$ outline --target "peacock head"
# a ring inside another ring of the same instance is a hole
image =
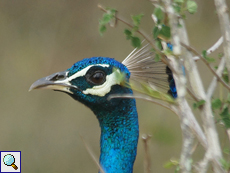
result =
[[[130,77],[130,73],[126,66],[119,62],[111,58],[99,57],[93,57],[84,59],[76,63],[70,68],[65,71],[55,73],[46,77],[40,79],[35,82],[31,85],[30,90],[37,89],[50,89],[67,93],[76,100],[77,100],[84,104],[90,108],[93,109],[99,106],[108,107],[113,106],[110,104],[115,104],[114,102],[108,101],[108,96],[111,94],[120,94],[129,92],[133,92],[131,90],[120,84],[123,82],[128,81]],[[122,78],[117,74],[121,74],[125,77]]]

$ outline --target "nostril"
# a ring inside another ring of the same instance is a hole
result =
[[[50,80],[51,81],[55,81],[59,80],[64,79],[64,75],[57,74],[53,76]]]

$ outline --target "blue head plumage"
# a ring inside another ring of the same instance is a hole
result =
[[[119,98],[108,100],[109,95],[114,94],[132,94],[132,90],[121,85],[121,81],[117,77],[116,73],[121,73],[126,77],[123,80],[129,81],[130,73],[126,66],[119,62],[113,59],[104,57],[93,57],[82,60],[76,63],[70,68],[63,72],[56,73],[38,81],[33,84],[40,87],[47,87],[47,80],[49,87],[53,87],[52,89],[64,91],[65,92],[91,109],[98,119],[101,129],[101,149],[100,162],[101,166],[106,173],[125,172],[125,173],[132,172],[136,154],[139,133],[138,122],[138,115],[137,115],[135,99],[125,99]]]

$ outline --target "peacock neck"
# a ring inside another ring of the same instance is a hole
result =
[[[106,173],[133,173],[133,165],[135,160],[138,140],[139,132],[138,117],[136,109],[136,104],[134,99],[117,99],[115,105],[113,109],[109,109],[106,111],[94,111],[99,121],[101,129],[101,134],[100,145],[101,151],[100,160],[100,164],[103,169]]]

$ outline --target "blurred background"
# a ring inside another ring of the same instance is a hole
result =
[[[84,58],[95,56],[106,56],[122,61],[133,49],[129,41],[127,41],[122,31],[127,27],[119,22],[117,28],[109,28],[102,38],[98,31],[98,21],[103,13],[96,7],[100,2],[103,6],[116,8],[121,16],[131,22],[130,15],[145,14],[140,26],[145,32],[151,34],[153,23],[150,16],[153,11],[153,7],[149,1],[133,0],[96,0],[92,1],[80,0],[71,1],[57,0],[0,0],[0,6],[0,123],[0,151],[22,151],[22,173],[28,173],[32,172],[36,173],[83,172],[98,172],[97,167],[85,147],[80,137],[81,134],[97,158],[99,157],[99,145],[100,129],[96,118],[90,110],[65,94],[48,90],[36,90],[28,93],[29,86],[35,81],[40,78],[56,72],[66,70],[74,63]],[[162,166],[172,158],[179,159],[181,147],[181,132],[178,118],[168,110],[153,104],[138,100],[137,105],[139,114],[140,130],[140,136],[145,133],[152,135],[149,148],[150,152],[153,172],[174,172],[174,169],[166,169]],[[198,12],[194,15],[188,14],[186,22],[191,45],[200,51],[207,49],[221,36],[218,20],[213,1],[204,0],[198,3]],[[140,137],[137,157],[134,168],[135,173],[143,172],[144,148]],[[212,76],[202,63],[198,62],[205,86],[209,84]],[[218,126],[222,147],[226,146],[226,137],[222,128]],[[203,148],[199,146],[193,160],[197,161],[203,157]],[[217,53],[223,51],[218,49]]]

